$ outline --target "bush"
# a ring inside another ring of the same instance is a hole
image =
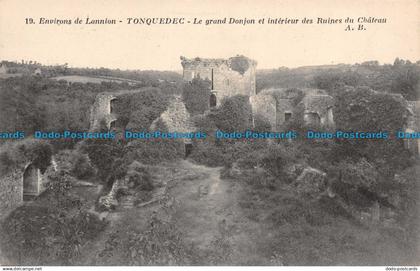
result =
[[[157,138],[159,139],[137,140],[133,140],[128,143],[125,150],[125,159],[128,161],[138,161],[145,164],[150,164],[152,165],[167,161],[173,161],[185,156],[184,155],[184,144],[183,140],[165,139]]]
[[[25,157],[30,161],[31,161],[34,166],[38,168],[43,172],[47,169],[47,167],[51,165],[51,160],[53,152],[52,151],[52,147],[49,143],[45,141],[33,140],[29,140],[19,147],[23,152]]]
[[[368,161],[373,162],[378,166],[384,164],[384,168],[389,171],[388,175],[391,176],[398,170],[403,169],[409,165],[409,158],[408,152],[404,149],[403,142],[393,137],[392,133],[402,129],[405,122],[406,110],[404,101],[388,94],[374,92],[370,88],[349,88],[341,92],[337,98],[335,114],[336,125],[338,129],[346,131],[371,132],[390,132],[389,140],[378,139],[366,140],[337,140],[336,153],[338,158],[343,159],[351,158],[356,161],[363,157],[367,157]]]
[[[182,94],[182,98],[189,113],[193,115],[205,113],[204,112],[209,109],[210,87],[210,81],[207,80],[205,81],[198,78],[194,78],[191,83],[186,83],[183,90]]]
[[[43,141],[32,139],[20,140],[22,141],[10,142],[2,145],[0,149],[0,174],[4,175],[15,167],[22,167],[28,163],[32,163],[36,167],[40,169],[42,173],[44,172],[51,163],[52,153],[53,155],[52,147],[47,141]]]
[[[223,166],[225,159],[222,148],[215,145],[215,143],[208,140],[204,140],[206,141],[194,142],[192,152],[189,158],[197,162],[198,163],[206,165],[212,167]]]
[[[81,146],[81,151],[88,155],[89,159],[98,171],[98,176],[103,182],[107,182],[109,177],[111,174],[113,169],[112,166],[115,160],[121,157],[123,153],[123,146],[120,141],[116,140],[91,139],[89,140],[85,140]]]
[[[95,175],[95,171],[91,164],[87,155],[79,153],[74,153],[73,156],[71,160],[72,165],[71,174],[77,178],[80,179],[85,180],[90,178],[94,176]]]
[[[214,115],[212,115],[214,122],[218,129],[227,132],[244,131],[252,127],[252,110],[251,106],[249,102],[249,97],[242,95],[237,95],[232,97],[224,99],[220,107]]]
[[[135,187],[141,190],[145,191],[149,191],[153,190],[154,187],[152,177],[147,167],[142,165],[136,161],[135,161],[128,167],[128,171],[127,174],[129,177],[129,184],[128,182],[129,187]]]
[[[250,168],[260,167],[264,169],[272,175],[278,178],[283,178],[285,175],[284,170],[289,163],[295,162],[296,158],[296,151],[293,147],[282,144],[269,144],[264,148],[257,150],[255,150],[247,155],[243,155],[241,159],[238,160],[238,165],[243,168],[252,169]]]
[[[105,223],[85,212],[79,212],[74,215],[67,215],[56,209],[34,205],[26,205],[20,207],[15,210],[7,217],[2,225],[2,240],[1,244],[2,252],[14,263],[18,265],[64,265],[72,263],[72,257],[77,256],[81,246],[89,240],[93,240],[97,234],[105,228]]]
[[[194,255],[196,254],[191,248],[184,243],[179,230],[175,227],[174,223],[167,222],[156,217],[152,217],[148,228],[144,231],[140,233],[136,232],[130,232],[128,247],[126,249],[126,255],[129,255],[128,265],[180,265],[193,264]]]
[[[168,95],[158,88],[152,88],[145,88],[140,92],[124,94],[119,96],[115,103],[115,112],[118,114],[120,121],[123,120],[121,125],[127,127],[120,127],[122,128],[133,129],[137,131],[142,130],[147,130],[155,119],[159,117],[166,109],[168,105],[169,99]]]
[[[267,118],[258,114],[259,115],[254,115],[254,126],[253,130],[259,132],[271,131],[272,127],[271,128],[271,124]]]

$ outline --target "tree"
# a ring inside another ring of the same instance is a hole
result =
[[[350,157],[356,160],[365,157],[371,162],[375,162],[377,166],[383,167],[392,175],[393,170],[403,168],[407,166],[409,156],[403,146],[402,141],[392,137],[393,133],[402,129],[405,122],[406,109],[404,100],[389,94],[377,92],[367,87],[359,87],[357,88],[348,88],[344,91],[340,92],[336,100],[335,113],[335,120],[337,129],[345,131],[362,132],[388,132],[390,137],[388,140],[381,139],[359,140],[337,140],[336,157],[343,159]]]
[[[222,104],[214,116],[214,121],[218,129],[219,129],[225,132],[243,131],[251,128],[252,126],[251,119],[252,121],[252,110],[251,106],[249,102],[249,97],[242,95],[238,95],[223,99]]]
[[[205,112],[205,111],[209,109],[210,89],[211,85],[210,81],[197,78],[194,78],[191,83],[186,83],[183,88],[182,97],[184,102],[187,109],[192,115],[201,114]]]

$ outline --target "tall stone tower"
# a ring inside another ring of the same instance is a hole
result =
[[[210,98],[210,106],[217,106],[223,98],[238,95],[252,96],[256,94],[256,68],[257,62],[244,56],[239,55],[228,59],[208,59],[200,58],[188,59],[181,56],[181,62],[183,69],[183,79],[187,81],[191,81],[195,78],[207,79],[211,81],[212,95]]]

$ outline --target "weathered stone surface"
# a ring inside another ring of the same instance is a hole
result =
[[[326,127],[334,127],[334,122],[333,115],[334,99],[322,90],[305,88],[293,89],[265,89],[261,91],[256,95],[250,97],[250,103],[251,103],[254,116],[260,114],[270,121],[273,130],[279,130],[284,128],[284,124],[288,121],[296,118],[301,119],[307,124],[317,124]]]
[[[170,102],[168,108],[161,114],[162,115],[153,122],[150,128],[152,130],[156,130],[159,128],[158,125],[159,122],[163,123],[169,132],[180,132],[184,133],[189,132],[193,132],[195,129],[191,121],[189,112],[187,110],[180,96],[175,96]]]
[[[0,180],[0,217],[7,214],[11,210],[17,207],[22,203],[23,184],[22,180],[23,176],[23,170],[17,169],[4,176]]]
[[[241,95],[252,96],[256,94],[256,68],[257,62],[246,57],[242,56],[237,56],[227,59],[210,59],[200,58],[188,59],[184,57],[181,57],[183,69],[183,79],[190,82],[193,78],[207,79],[212,81],[212,90],[214,90],[219,104],[222,99],[226,97],[230,97],[236,95]]]
[[[109,93],[101,93],[96,96],[96,97],[95,101],[91,109],[90,122],[90,129],[93,130],[97,129],[100,127],[101,121],[105,121],[109,129],[111,122],[116,120],[116,116],[111,111],[111,101],[116,99],[116,95]]]
[[[20,167],[16,168],[0,178],[0,217],[6,214],[10,211],[22,204],[24,192],[23,185],[24,171],[32,164],[28,163],[25,167]],[[38,187],[37,192],[35,196],[39,195],[46,190],[49,180],[48,176],[55,171],[54,166],[49,166],[43,175],[39,169],[35,169],[36,177],[36,186]]]
[[[252,113],[254,117],[258,115],[262,117],[268,121],[270,123],[272,130],[275,130],[277,122],[276,117],[276,100],[271,96],[269,95],[259,94],[250,97],[250,102],[252,109]]]
[[[408,113],[406,126],[404,132],[408,133],[412,133],[420,130],[420,101],[407,101],[407,109]],[[420,157],[420,139],[416,138],[418,139],[404,139],[404,144],[407,150],[408,149],[412,153],[419,157]]]
[[[304,109],[304,120],[306,124],[319,124],[325,126],[334,126],[333,114],[334,98],[328,95],[308,95],[303,98],[302,102]]]

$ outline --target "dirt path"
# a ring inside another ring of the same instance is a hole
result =
[[[152,172],[154,179],[163,186],[156,189],[160,195],[173,199],[170,215],[178,230],[182,233],[182,237],[186,244],[192,244],[202,260],[199,264],[207,265],[222,264],[268,264],[259,254],[256,245],[265,234],[261,226],[245,217],[238,205],[238,199],[240,195],[240,186],[231,181],[220,179],[221,168],[211,168],[193,163],[189,161],[182,161],[176,164],[161,166]],[[123,229],[134,229],[142,231],[146,226],[148,220],[153,212],[168,212],[167,208],[163,206],[161,202],[157,201],[154,203],[146,206],[129,209],[109,214],[107,219],[110,223],[105,231],[100,234],[96,239],[85,246],[78,264],[114,264],[118,257],[115,253],[114,258],[107,260],[98,256],[105,247],[110,235]],[[165,194],[160,193],[164,187]]]
[[[202,264],[241,264],[261,262],[262,258],[258,254],[258,250],[256,246],[257,241],[262,237],[264,233],[261,226],[245,217],[238,205],[240,193],[240,186],[229,180],[220,179],[220,174],[221,168],[211,168],[204,166],[194,164],[188,161],[181,162],[181,167],[195,174],[203,176],[201,178],[181,180],[170,189],[170,194],[175,198],[177,207],[174,216],[179,229],[183,231],[186,241],[193,243],[201,252],[210,255],[208,262]]]

